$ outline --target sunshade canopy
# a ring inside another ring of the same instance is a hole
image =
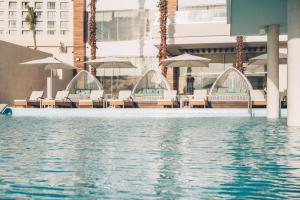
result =
[[[166,67],[208,67],[208,65],[210,61],[210,59],[185,53],[181,55],[169,58],[166,59],[162,61],[162,65]]]
[[[70,69],[75,69],[77,68],[73,66],[68,64],[61,61],[56,58],[52,57],[48,57],[46,58],[40,59],[28,61],[29,62],[19,63],[22,65],[35,65],[39,67],[45,67],[45,70],[58,69],[67,69],[72,70]]]
[[[249,61],[248,65],[266,65],[267,63],[268,55],[266,54],[262,54],[262,55],[249,59]],[[281,53],[279,53],[279,64],[287,64],[287,54]]]
[[[93,67],[100,68],[136,68],[130,61],[124,58],[116,57],[102,57],[104,58],[100,58],[93,60],[91,60],[84,63],[86,63],[93,66]]]

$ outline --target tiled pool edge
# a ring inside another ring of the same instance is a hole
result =
[[[195,117],[199,118],[204,117],[250,117],[248,109],[190,109],[172,109],[168,108],[162,109],[131,109],[133,108],[125,109],[101,109],[97,108],[91,109],[74,109],[66,108],[68,109],[60,108],[55,109],[48,108],[44,109],[34,108],[13,108],[13,117],[79,117],[114,118],[138,118],[142,117],[157,118],[188,118]],[[253,117],[266,117],[266,109],[253,109]],[[282,108],[281,114],[282,118],[287,116],[287,110]]]

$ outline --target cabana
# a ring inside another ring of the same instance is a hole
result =
[[[250,91],[252,90],[252,86],[246,76],[239,71],[235,68],[231,67],[221,74],[216,80],[210,90],[209,96],[209,100],[211,107],[216,108],[244,108],[249,107],[250,99]]]
[[[69,90],[69,97],[71,100],[71,101],[76,103],[80,100],[85,99],[89,99],[92,90],[103,90],[103,88],[100,82],[92,75],[87,71],[83,70],[82,70],[71,80],[66,89],[68,92]]]
[[[163,99],[163,94],[165,90],[171,90],[170,86],[167,80],[161,73],[153,69],[146,72],[137,83],[134,88],[132,94],[132,96],[133,100],[138,107],[158,107],[157,101],[160,99]]]

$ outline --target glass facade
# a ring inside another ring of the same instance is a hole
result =
[[[144,38],[146,30],[147,19],[149,18],[149,12],[145,11],[140,12],[136,10],[130,10],[126,11],[114,11],[96,12],[96,20],[98,29],[97,30],[97,38],[101,41],[114,41],[135,40]]]
[[[208,6],[203,6],[183,7],[179,7],[177,12],[176,10],[175,20],[173,21],[169,21],[169,23],[182,24],[202,23],[211,22],[226,22],[227,20],[227,10],[226,5],[210,5]],[[154,22],[153,20],[154,25],[159,25],[159,12],[155,12]]]

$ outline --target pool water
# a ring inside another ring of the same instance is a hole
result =
[[[171,118],[124,119],[68,118],[35,118],[1,117],[0,122],[0,199],[300,199],[300,128],[287,128],[285,119],[274,121],[268,121],[264,118]]]

